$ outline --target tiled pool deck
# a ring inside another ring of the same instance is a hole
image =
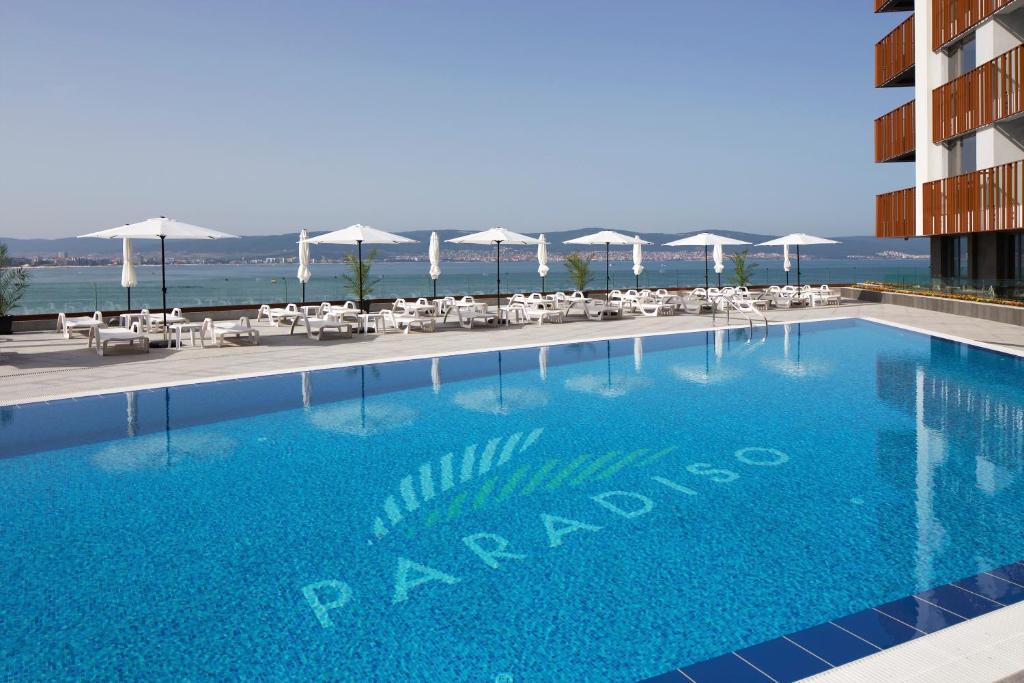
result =
[[[822,681],[994,681],[1024,670],[1024,564],[1015,564],[988,572],[700,663],[680,663],[681,669],[664,674],[664,680],[723,681],[788,681],[814,676]],[[711,327],[710,316],[676,316],[599,322],[585,321],[505,329],[446,330],[435,333],[393,334],[316,342],[299,335],[289,336],[286,328],[261,327],[261,346],[174,350],[154,349],[149,355],[119,354],[102,358],[85,349],[85,339],[64,340],[52,332],[0,337],[0,406],[135,389],[410,358],[588,340],[702,330]],[[770,312],[768,318],[773,324],[843,317],[865,317],[979,344],[1024,357],[1024,328],[1015,326],[892,305],[847,303],[840,307]]]
[[[749,681],[763,683],[797,681],[825,672],[840,671],[853,675],[853,667],[838,669],[848,664],[1024,601],[1024,564],[1015,563],[935,588],[708,660],[687,665],[651,680],[707,682]],[[995,680],[1024,668],[1024,649],[1007,648],[993,650],[994,664],[1003,664],[993,679],[976,667],[975,673],[983,675],[981,679],[963,678],[962,672],[957,672],[949,680]],[[950,651],[929,646],[931,667],[924,671],[912,671],[910,677],[931,674],[923,680],[937,681],[943,674],[943,665],[957,664],[975,650],[950,659]],[[1001,639],[1024,644],[1024,621],[1017,619],[1018,632]],[[898,668],[883,665],[880,680],[899,680]],[[834,680],[872,680],[866,676],[847,678],[843,675]]]

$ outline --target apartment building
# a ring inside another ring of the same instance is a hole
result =
[[[913,162],[913,186],[876,196],[876,236],[883,238],[927,237],[931,242],[931,272],[933,284],[943,288],[992,292],[1001,296],[1024,297],[1024,72],[1024,0],[874,0],[876,12],[911,13],[875,46],[875,86],[881,88],[904,88],[909,101],[875,120],[875,162],[882,163]]]

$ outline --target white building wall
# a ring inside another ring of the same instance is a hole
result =
[[[932,0],[915,0],[915,135],[916,235],[924,235],[923,184],[945,177],[947,165],[945,147],[932,143],[932,91],[947,81],[947,59],[943,53],[936,54],[931,50],[932,16],[931,8]]]

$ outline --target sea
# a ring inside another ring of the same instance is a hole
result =
[[[307,283],[304,299],[295,264],[193,265],[168,264],[167,269],[168,305],[183,307],[232,304],[257,306],[262,303],[355,299],[345,282],[346,266],[333,264],[312,264],[312,279]],[[128,291],[120,286],[121,266],[99,266],[91,267],[32,267],[30,285],[12,314],[31,314],[97,310],[110,311],[129,308]],[[436,284],[428,276],[429,264],[422,262],[375,262],[371,272],[372,290],[367,298],[430,297],[435,295],[494,294],[497,283],[494,262],[443,262]],[[928,260],[868,259],[805,259],[800,266],[803,283],[845,284],[869,280],[903,284],[926,284],[929,277]],[[641,288],[704,286],[705,270],[703,261],[681,260],[648,263],[638,280]],[[519,261],[501,263],[501,289],[503,293],[541,291],[542,285],[535,262]],[[138,285],[131,290],[131,309],[160,307],[160,266],[137,266]],[[757,260],[752,279],[755,286],[788,283],[780,260]],[[630,260],[610,263],[610,287],[628,289],[637,285]],[[549,291],[573,289],[563,262],[552,262],[542,289]],[[604,289],[605,263],[594,261],[591,288]],[[734,270],[728,262],[720,283],[730,284]],[[787,279],[794,285],[797,280],[795,260]],[[718,276],[710,271],[711,286],[718,284]]]

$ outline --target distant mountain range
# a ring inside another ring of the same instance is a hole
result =
[[[176,257],[193,257],[219,259],[245,259],[294,256],[297,251],[297,233],[248,237],[226,240],[176,241],[168,243],[168,253]],[[61,252],[70,257],[117,257],[121,252],[121,240],[64,238],[54,239],[21,239],[0,237],[0,242],[6,243],[12,256],[25,258],[52,257]],[[871,257],[883,252],[898,252],[910,255],[926,255],[930,252],[928,240],[885,240],[863,235],[832,238],[842,244],[801,248],[802,255],[825,258]],[[374,245],[382,258],[421,256],[425,257],[431,230],[417,230],[400,233],[419,242],[407,245]],[[561,244],[566,240],[593,232],[598,228],[582,228],[548,233],[551,254],[598,250],[602,247],[583,247]],[[751,252],[781,252],[781,247],[760,247],[752,246],[778,236],[714,229],[713,232],[752,243]],[[442,245],[442,256],[446,250],[472,251],[494,249],[486,246],[444,244],[444,240],[470,233],[465,231],[437,229]],[[641,233],[641,237],[654,243],[645,249],[657,251],[674,249],[660,245],[695,232],[681,234],[659,233]],[[314,258],[337,259],[353,247],[338,245],[313,246]],[[136,254],[150,256],[159,252],[159,243],[154,240],[136,240],[133,246]]]

